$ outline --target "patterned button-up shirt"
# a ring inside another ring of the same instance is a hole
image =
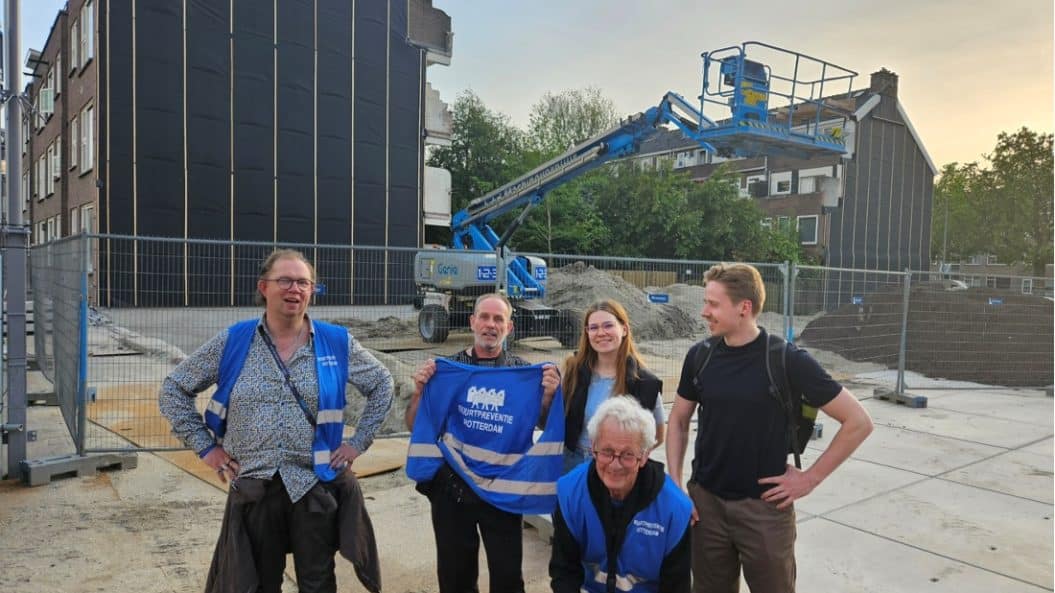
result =
[[[312,448],[314,430],[284,380],[280,368],[257,330],[253,337],[243,368],[230,394],[223,447],[240,465],[239,477],[267,479],[279,474],[293,503],[305,495],[318,481],[313,468]],[[172,425],[174,433],[199,454],[217,442],[195,406],[195,396],[218,381],[220,360],[229,333],[225,329],[183,361],[163,382],[160,394],[160,410]],[[370,446],[378,428],[391,407],[394,389],[390,372],[349,334],[348,381],[368,399],[355,433],[347,442],[362,453]],[[313,340],[309,339],[286,363],[292,380],[314,416],[318,411],[318,391]]]

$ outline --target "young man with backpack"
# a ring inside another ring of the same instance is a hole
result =
[[[765,287],[757,269],[745,264],[718,264],[706,272],[703,315],[712,337],[693,346],[686,355],[675,401],[669,418],[666,451],[670,476],[680,485],[691,417],[699,405],[698,430],[688,491],[695,507],[692,534],[693,589],[697,593],[734,593],[739,590],[740,568],[752,593],[794,593],[796,570],[794,551],[796,532],[793,502],[807,495],[843,463],[873,430],[869,415],[851,393],[830,377],[810,355],[756,325],[765,301]],[[818,408],[842,426],[823,453],[805,471],[787,463],[788,452],[800,453],[806,444],[798,428],[813,425],[806,417],[810,407]]]

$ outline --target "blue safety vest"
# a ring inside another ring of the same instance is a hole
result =
[[[341,445],[344,425],[343,412],[346,403],[345,387],[348,377],[348,332],[345,327],[312,320],[313,344],[316,361],[319,401],[313,444],[313,461],[315,474],[321,481],[330,482],[342,472],[330,467],[330,454]],[[260,321],[254,319],[237,323],[230,327],[220,363],[217,388],[208,405],[204,415],[206,424],[213,433],[218,443],[222,443],[226,428],[227,409],[231,392],[240,375]],[[289,389],[283,383],[283,389]]]
[[[409,446],[406,470],[408,476],[419,483],[431,480],[445,461],[486,502],[504,511],[516,514],[541,514],[553,512],[556,501],[556,483],[563,466],[564,418],[562,397],[559,388],[553,399],[543,431],[537,442],[533,439],[535,424],[541,411],[542,365],[492,368],[462,364],[439,358],[435,373],[426,385],[418,408]]]
[[[583,590],[593,593],[605,593],[609,571],[615,570],[616,589],[621,592],[658,592],[660,572],[663,560],[682,539],[691,517],[692,503],[668,476],[664,476],[664,483],[656,499],[633,517],[627,528],[615,567],[611,567],[606,548],[607,537],[597,511],[590,496],[587,481],[594,464],[585,463],[578,466],[558,481],[558,499],[561,513],[571,534],[579,545],[584,572]]]

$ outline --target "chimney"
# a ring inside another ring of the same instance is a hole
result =
[[[898,76],[893,72],[882,67],[880,70],[871,74],[870,85],[870,91],[893,98],[897,98],[898,80]]]

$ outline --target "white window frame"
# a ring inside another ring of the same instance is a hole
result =
[[[55,217],[51,217],[46,220],[46,230],[45,241],[51,241],[56,238],[55,229]]]
[[[741,197],[751,197],[750,188],[752,183],[761,182],[766,183],[766,176],[763,174],[756,174],[754,175],[748,175],[743,178],[744,180],[740,192]]]
[[[46,189],[46,193],[49,197],[55,193],[55,176],[52,174],[55,168],[55,145],[54,141],[48,145],[44,156],[46,157],[44,173],[44,185]]]
[[[762,227],[765,229],[772,229],[774,221],[772,217],[763,217],[760,222]]]
[[[817,183],[818,176],[808,176],[802,177],[800,175],[798,193],[801,194],[808,194],[818,192]]]
[[[74,207],[69,209],[69,218],[71,222],[70,230],[70,234],[73,235],[77,234],[81,232],[80,225],[79,215],[80,211],[80,207]]]
[[[78,17],[73,19],[70,30],[70,56],[69,73],[72,74],[76,72],[80,66],[80,43],[81,39],[80,26],[80,18]]]
[[[94,132],[93,125],[93,116],[94,104],[89,104],[81,110],[80,158],[78,158],[81,174],[89,172],[94,168],[93,139]]]
[[[82,19],[81,24],[81,40],[82,46],[81,50],[83,65],[87,65],[94,57],[94,41],[93,37],[94,23],[94,13],[93,0],[88,0],[84,5],[81,15]]]
[[[819,227],[819,215],[803,215],[801,216],[797,216],[796,221],[796,229],[799,234],[799,242],[803,245],[818,245]],[[814,222],[814,228],[812,241],[803,240],[801,233],[801,224],[804,219],[812,219]]]
[[[66,74],[62,69],[61,52],[56,54],[56,58],[55,67],[53,68],[55,85],[55,95],[56,97],[60,95],[62,91],[62,82],[66,75]]]
[[[80,146],[80,119],[78,113],[72,116],[70,123],[70,133],[71,137],[69,169],[73,170],[78,167]]]
[[[47,167],[46,152],[38,158],[36,165],[36,175],[37,181],[34,188],[38,191],[36,195],[38,202],[43,202],[47,195],[46,188],[46,173]]]
[[[785,232],[790,229],[790,217],[786,216],[776,216],[777,231]]]
[[[1022,281],[1021,290],[1022,294],[1033,294],[1033,278],[1023,278]]]
[[[36,228],[36,244],[42,244],[46,242],[45,232],[46,232],[46,221],[38,221]]]
[[[792,171],[785,171],[785,172],[771,173],[770,176],[770,195],[787,195],[791,194]],[[786,183],[787,185],[785,191],[778,191],[781,183]]]

